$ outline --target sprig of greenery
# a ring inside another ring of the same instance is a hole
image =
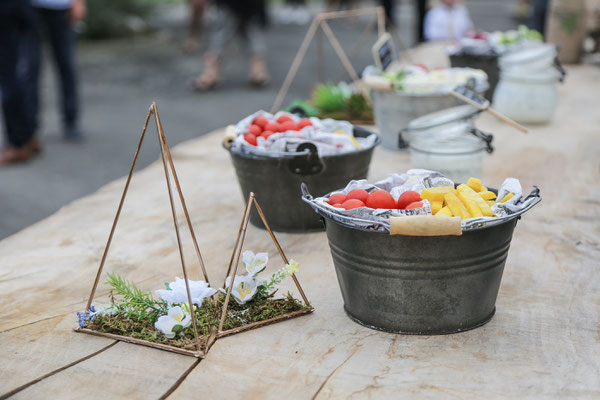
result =
[[[168,311],[168,304],[163,300],[158,300],[154,299],[150,291],[140,289],[131,281],[125,279],[116,273],[108,273],[108,281],[105,283],[112,287],[111,292],[111,297],[113,297],[113,305],[108,309],[111,313],[124,315],[130,318],[135,318],[139,320],[149,319],[152,323],[156,321],[160,315],[165,315]],[[114,295],[122,297],[118,303],[114,301]]]

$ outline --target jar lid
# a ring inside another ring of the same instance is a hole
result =
[[[554,67],[550,67],[544,70],[536,71],[529,71],[525,70],[517,71],[509,70],[511,71],[501,71],[500,77],[518,81],[533,83],[543,83],[558,82],[560,78],[560,74]]]
[[[431,140],[431,141],[423,139],[419,140],[411,140],[409,144],[409,148],[414,151],[425,153],[448,155],[455,155],[470,154],[485,151],[486,147],[485,142],[473,136],[461,136],[446,140]]]
[[[538,44],[534,46],[528,46],[502,56],[499,60],[499,65],[501,68],[512,67],[519,65],[531,63],[546,58],[553,60],[556,55],[556,45],[544,43],[545,44]]]
[[[470,119],[477,115],[482,110],[470,105],[463,105],[461,106],[453,107],[431,113],[415,119],[410,122],[407,130],[410,131],[424,130],[454,122]]]
[[[493,135],[485,133],[475,128],[465,129],[465,127],[456,126],[444,132],[434,133],[430,131],[420,134],[413,134],[409,143],[410,149],[426,153],[449,154],[468,154],[485,150],[489,153],[492,153],[494,149],[492,145]]]

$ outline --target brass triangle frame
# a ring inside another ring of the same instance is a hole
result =
[[[192,304],[188,275],[184,258],[181,237],[175,208],[175,204],[169,172],[171,173],[192,239],[205,281],[209,283],[208,275],[199,248],[169,147],[159,115],[157,105],[153,102],[148,111],[133,160],[101,260],[86,306],[86,313],[90,309],[100,280],[116,228],[128,191],[150,120],[153,116],[156,124],[158,139],[160,146],[162,161],[180,258],[186,289],[189,304]],[[78,328],[74,331],[155,348],[204,359],[212,344],[219,338],[310,313],[314,311],[307,298],[296,276],[292,273],[292,278],[307,308],[303,310],[292,312],[266,320],[252,323],[236,328],[224,331],[222,330],[231,295],[232,285],[228,289],[218,329],[212,328],[204,350],[202,351],[196,322],[196,318],[192,318],[195,346],[195,351],[126,336],[96,331],[88,328]],[[279,253],[285,264],[289,262],[270,227],[253,193],[249,197],[235,245],[226,274],[226,279],[229,275],[233,265],[232,280],[236,273],[252,206],[255,206]]]
[[[89,298],[86,307],[86,312],[90,309],[97,287],[99,283],[116,228],[129,188],[151,117],[154,116],[160,148],[162,161],[175,231],[177,240],[181,264],[185,282],[187,295],[189,304],[192,304],[188,275],[184,258],[181,237],[175,207],[175,203],[171,185],[170,171],[177,190],[179,198],[199,261],[205,281],[209,283],[207,272],[198,246],[197,241],[170,151],[158,112],[157,104],[153,102],[148,111],[133,160],[110,232]],[[196,318],[192,318],[192,322],[196,351],[194,352],[172,346],[163,345],[143,340],[99,332],[84,328],[77,329],[77,331],[110,337],[115,339],[173,351],[202,358],[206,352],[202,351],[196,323]],[[211,343],[210,337],[207,350]]]
[[[228,277],[230,277],[230,282],[233,283],[236,275],[242,249],[251,210],[254,205],[262,221],[281,257],[286,266],[289,262],[279,243],[270,227],[262,210],[253,192],[250,192],[242,221],[223,284],[223,288]],[[314,311],[307,298],[295,274],[290,275],[308,309],[288,313],[268,320],[261,321],[224,331],[223,327],[230,301],[233,284],[230,284],[228,288],[217,332],[217,338],[226,336],[283,320],[309,313]]]

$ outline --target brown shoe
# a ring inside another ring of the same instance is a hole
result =
[[[32,139],[25,145],[19,148],[11,146],[9,146],[4,149],[0,151],[0,165],[9,165],[27,161],[33,157],[41,151],[41,146],[37,139]]]

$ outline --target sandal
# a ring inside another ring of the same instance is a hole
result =
[[[192,86],[194,90],[199,91],[206,91],[215,88],[220,82],[220,76],[219,61],[217,57],[211,53],[207,53],[204,57],[205,63],[205,69],[203,73],[192,81]]]
[[[270,79],[267,71],[265,63],[263,58],[259,56],[253,56],[251,60],[249,81],[250,85],[257,88],[263,87],[268,84]]]

